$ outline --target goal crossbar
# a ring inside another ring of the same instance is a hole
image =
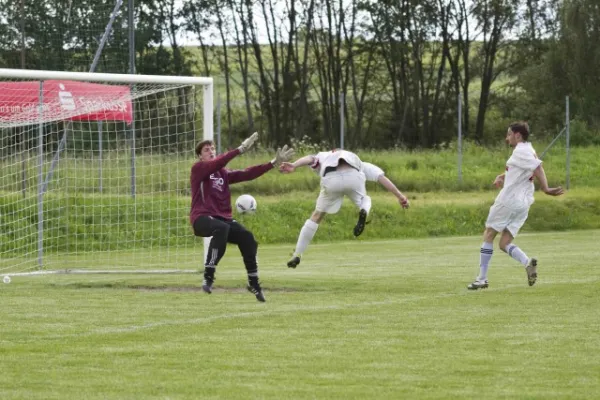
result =
[[[77,81],[102,82],[127,83],[148,83],[171,84],[196,85],[209,86],[213,86],[213,78],[209,77],[164,76],[154,75],[141,75],[123,74],[101,73],[79,72],[72,72],[39,70],[7,69],[0,68],[0,78],[26,79],[29,80],[44,80],[57,79]]]

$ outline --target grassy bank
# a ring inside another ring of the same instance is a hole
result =
[[[456,149],[412,151],[358,151],[362,159],[379,165],[402,190],[421,193],[435,191],[470,191],[493,190],[491,183],[496,175],[503,172],[510,150],[504,146],[491,149],[466,143],[462,160],[462,183],[458,178],[457,161],[458,157]],[[154,195],[158,194],[185,195],[189,194],[189,172],[194,159],[190,151],[190,157],[161,155],[137,155],[136,168],[135,190],[138,195]],[[85,193],[100,193],[100,164],[97,159],[89,158],[61,159],[49,186],[50,190]],[[262,195],[284,194],[293,191],[313,191],[318,188],[319,178],[306,167],[287,177],[272,171],[252,182],[231,186],[235,194],[246,192]],[[102,167],[102,193],[128,195],[131,191],[131,163],[128,151],[110,153],[104,152]],[[572,148],[571,157],[570,181],[573,188],[600,187],[600,147]],[[544,157],[544,165],[551,185],[564,185],[566,177],[566,153],[564,148],[555,147]],[[22,187],[23,165],[19,159],[6,159],[0,162],[3,177],[0,190],[19,192]],[[236,158],[229,164],[230,168],[243,168],[270,160],[273,156],[272,152],[256,151]],[[33,194],[37,191],[37,160],[33,157],[24,164],[27,181],[27,191]],[[300,147],[298,157],[316,149]],[[546,146],[539,143],[536,147],[540,155]],[[44,177],[51,163],[49,159],[44,168]],[[376,186],[372,186],[370,190],[382,190]]]
[[[44,224],[43,235],[45,254],[68,252],[107,251],[159,248],[188,248],[198,243],[189,227],[189,168],[194,159],[161,155],[137,157],[136,198],[131,198],[130,161],[113,153],[111,158],[106,154],[102,193],[98,193],[98,160],[84,159],[62,159],[44,198]],[[495,176],[502,171],[510,150],[504,146],[492,150],[467,144],[463,158],[463,183],[458,183],[455,150],[405,152],[401,151],[376,152],[366,151],[360,152],[361,157],[382,167],[390,178],[411,198],[411,210],[403,211],[391,196],[374,183],[367,183],[374,205],[370,223],[361,239],[416,238],[436,236],[480,235],[489,208],[497,192],[491,184]],[[260,243],[295,243],[298,232],[313,209],[320,178],[306,167],[299,172],[285,176],[272,171],[255,181],[232,186],[233,198],[242,193],[250,193],[258,199],[259,207],[258,215],[238,217],[254,233]],[[571,189],[563,198],[553,199],[536,192],[537,201],[524,228],[525,232],[600,228],[600,147],[572,148],[571,161]],[[33,160],[27,163],[28,186],[24,193],[20,191],[20,164],[3,160],[0,193],[0,252],[2,258],[27,255],[34,257],[38,246],[37,174]],[[352,239],[352,228],[356,220],[356,210],[346,202],[340,213],[324,222],[315,238],[315,243]],[[565,151],[558,146],[545,157],[544,164],[551,185],[565,184]],[[271,154],[258,151],[234,159],[230,167],[239,168],[269,160]],[[300,148],[300,156],[316,149]],[[537,146],[541,153],[545,146]]]
[[[189,200],[185,197],[139,196],[134,200],[127,196],[66,196],[48,195],[45,202],[44,247],[50,251],[75,251],[124,250],[138,248],[165,247],[189,247],[197,240],[191,233],[188,220]],[[361,239],[415,238],[437,236],[473,235],[481,233],[486,216],[495,194],[488,192],[454,193],[445,192],[411,193],[412,205],[409,210],[402,210],[391,195],[384,193],[374,193],[372,219]],[[259,207],[256,215],[236,216],[245,225],[253,231],[260,243],[294,243],[301,227],[314,208],[317,193],[302,191],[279,196],[256,195]],[[524,232],[600,228],[600,189],[574,189],[561,198],[552,198],[537,192],[537,200],[531,210],[529,219],[524,228]],[[0,239],[1,253],[16,255],[35,252],[37,247],[37,212],[35,198],[25,203],[19,200],[20,210],[14,207],[18,195],[0,197],[0,219],[3,229]],[[322,242],[352,239],[352,228],[356,221],[356,208],[346,201],[339,214],[327,218],[321,225],[314,242]]]

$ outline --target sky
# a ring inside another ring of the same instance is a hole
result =
[[[259,39],[259,42],[267,43],[267,38],[266,25],[267,25],[262,17],[262,12],[256,5],[255,10],[255,19],[257,22],[257,31]],[[192,46],[199,46],[199,41],[195,34],[181,31],[177,37],[179,45]],[[203,39],[206,44],[220,44],[220,40],[216,36],[218,33],[217,29],[215,28],[211,35],[208,31]],[[275,1],[275,6],[276,12],[280,14],[284,12],[287,1],[278,0],[280,1]],[[175,0],[175,6],[179,9],[183,6],[184,0]],[[168,37],[163,43],[165,46],[170,45]]]

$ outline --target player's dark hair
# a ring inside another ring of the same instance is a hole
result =
[[[528,140],[529,132],[529,128],[528,123],[523,121],[518,121],[520,122],[515,122],[511,124],[510,124],[509,128],[512,132],[516,133],[520,133],[522,138],[523,138],[523,142]]]
[[[211,140],[203,140],[196,145],[195,150],[196,156],[199,156],[201,153],[203,148],[208,145],[213,146],[214,146],[214,142]]]

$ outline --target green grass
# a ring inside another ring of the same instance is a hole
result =
[[[520,235],[516,241],[527,253],[540,257],[539,284],[528,288],[524,271],[516,262],[497,250],[490,269],[490,289],[471,293],[464,288],[478,273],[480,236],[445,238],[327,243],[311,245],[297,271],[285,267],[291,246],[262,246],[259,251],[262,277],[268,302],[262,305],[243,289],[245,275],[237,249],[231,248],[219,266],[215,291],[211,296],[199,292],[199,275],[158,276],[58,275],[13,278],[13,284],[0,286],[3,307],[0,328],[0,399],[144,399],[251,398],[278,399],[299,398],[348,399],[412,398],[425,399],[457,398],[590,399],[600,392],[600,347],[598,301],[600,277],[596,239],[600,231],[580,231]],[[172,265],[172,254],[157,249],[145,252],[157,264]],[[147,268],[136,257],[122,253],[121,262],[133,268]],[[201,264],[191,258],[200,251],[180,250],[190,258],[186,268]],[[77,257],[82,266],[94,259],[93,252]]]
[[[175,252],[182,248],[188,248],[198,242],[191,232],[189,221],[189,198],[182,196],[139,196],[134,200],[128,196],[102,195],[70,195],[50,194],[45,197],[44,246],[44,257],[63,264],[62,255],[66,252],[75,253],[108,251],[110,255],[115,251],[150,250],[157,247],[168,248]],[[497,192],[446,192],[408,193],[412,203],[410,210],[402,210],[393,195],[374,191],[371,195],[373,200],[373,208],[369,219],[373,221],[360,239],[373,240],[378,239],[468,235],[479,234]],[[252,232],[260,244],[295,243],[298,232],[314,209],[318,191],[313,192],[293,192],[276,196],[261,196],[254,193],[258,202],[257,215],[233,215]],[[600,229],[600,189],[584,188],[570,191],[558,198],[547,196],[538,191],[529,219],[523,228],[523,232],[558,231],[581,229]],[[0,220],[4,233],[0,238],[0,273],[22,269],[22,265],[7,257],[30,255],[34,258],[24,264],[31,266],[37,256],[38,231],[36,197],[23,202],[17,193],[10,196],[0,197]],[[315,242],[327,242],[352,239],[352,228],[356,222],[357,208],[346,200],[339,213],[324,220],[315,238]],[[93,262],[102,266],[112,264],[98,256]]]
[[[408,192],[457,191],[486,191],[493,190],[492,182],[496,176],[504,171],[506,161],[510,155],[510,150],[506,147],[487,148],[467,143],[464,148],[461,183],[458,178],[456,149],[409,151],[396,150],[384,151],[357,151],[363,161],[373,162],[381,167],[400,189]],[[195,162],[191,147],[189,156],[175,155],[138,155],[136,159],[136,194],[141,195],[171,195],[188,196],[190,167]],[[54,174],[49,189],[73,193],[100,194],[98,160],[90,157],[62,158]],[[261,195],[283,194],[292,191],[316,191],[319,187],[319,177],[308,168],[302,168],[296,173],[284,176],[276,172],[270,172],[251,182],[232,185],[231,189],[234,194],[249,192]],[[599,146],[571,148],[571,161],[570,180],[571,188],[600,187],[600,158],[596,156],[600,150]],[[103,194],[129,195],[131,191],[131,164],[128,152],[104,152],[103,172]],[[566,153],[564,148],[554,146],[544,158],[544,166],[550,185],[564,185],[566,177]],[[0,161],[2,172],[1,190],[19,193],[21,189],[22,165],[17,158],[8,158]],[[229,167],[236,169],[267,162],[273,157],[274,152],[263,149],[237,157],[229,163]],[[37,160],[33,154],[26,164],[27,187],[30,194],[35,196],[37,189]],[[298,149],[297,157],[323,149],[305,148]],[[540,154],[547,147],[541,143],[533,143]],[[44,166],[44,177],[49,169],[49,158]],[[384,190],[377,185],[373,185],[372,190]]]

